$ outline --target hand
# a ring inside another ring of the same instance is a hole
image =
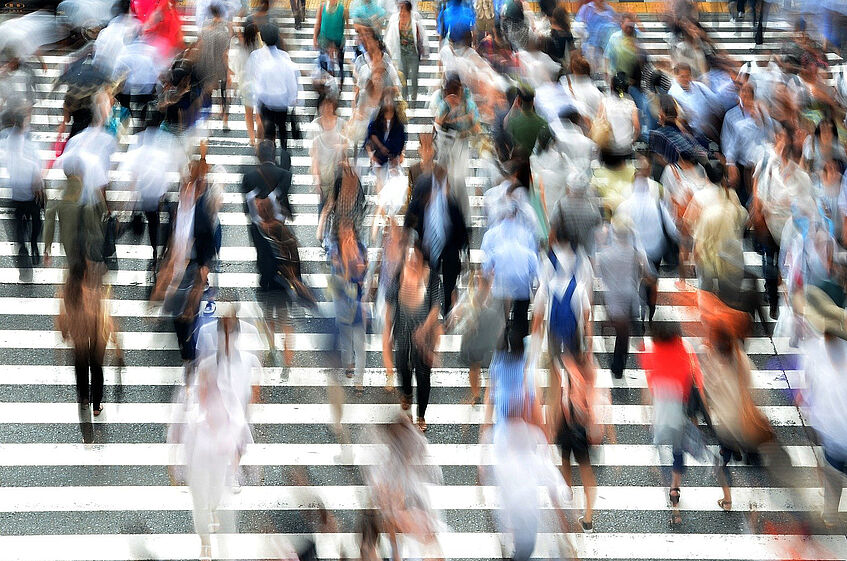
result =
[[[317,49],[319,44],[318,43],[318,38],[317,36],[313,36],[313,48]]]

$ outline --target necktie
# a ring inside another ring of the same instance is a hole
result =
[[[424,241],[430,252],[430,263],[436,263],[440,257],[446,242],[446,218],[447,206],[446,195],[441,185],[436,184],[433,192],[431,201],[426,213],[425,224]]]

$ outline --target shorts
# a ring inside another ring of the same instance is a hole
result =
[[[589,465],[589,448],[586,431],[583,427],[571,427],[563,422],[557,434],[556,443],[561,449],[563,465],[569,465],[571,454],[579,465]]]

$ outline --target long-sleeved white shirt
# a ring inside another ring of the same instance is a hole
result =
[[[300,90],[299,77],[299,71],[286,52],[273,47],[266,46],[251,53],[247,63],[247,74],[253,78],[254,95],[258,103],[272,110],[281,110],[295,107],[298,103]]]

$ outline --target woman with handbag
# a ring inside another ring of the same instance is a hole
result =
[[[601,425],[597,422],[596,407],[601,400],[595,386],[593,366],[578,363],[573,357],[566,354],[561,356],[564,370],[561,377],[561,383],[553,384],[551,402],[559,406],[549,407],[548,438],[560,447],[562,458],[561,468],[564,479],[568,486],[572,486],[573,476],[570,462],[572,455],[578,466],[585,496],[585,509],[579,520],[583,533],[593,533],[593,506],[596,499],[596,481],[589,457],[590,446],[600,443],[603,436]],[[614,440],[613,433],[609,433],[610,440]]]
[[[683,444],[690,421],[686,416],[689,401],[694,389],[703,387],[696,354],[683,342],[678,325],[668,322],[653,324],[652,330],[652,346],[640,357],[641,367],[645,369],[648,387],[652,396],[653,412],[654,445],[671,445],[673,459],[669,498],[672,509],[670,523],[672,527],[678,527],[682,522],[679,506],[681,481],[685,470],[683,451]]]
[[[699,296],[701,319],[708,331],[708,340],[704,343],[701,364],[703,378],[704,402],[720,445],[720,457],[716,473],[724,495],[717,503],[725,511],[730,511],[732,507],[731,491],[732,479],[728,464],[732,459],[741,460],[742,454],[748,456],[748,464],[759,464],[757,447],[773,438],[768,419],[758,410],[753,402],[750,388],[752,365],[742,346],[749,327],[749,316],[744,312],[731,309],[710,292],[700,291]]]
[[[425,263],[420,248],[412,247],[407,250],[405,259],[398,275],[388,289],[386,297],[385,324],[383,335],[383,356],[388,384],[392,381],[395,365],[400,375],[402,393],[400,397],[402,410],[409,410],[412,403],[412,374],[416,379],[418,403],[417,427],[424,433],[427,429],[425,417],[431,386],[431,370],[436,358],[437,348],[442,329],[439,319],[439,311],[442,300],[442,286],[438,275],[430,276],[429,268]]]

